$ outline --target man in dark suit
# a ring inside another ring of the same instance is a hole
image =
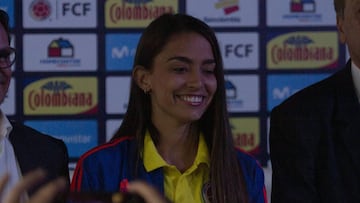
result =
[[[337,17],[337,26],[341,42],[347,44],[351,58],[343,69],[326,79],[308,87],[300,91],[272,110],[270,128],[270,154],[273,172],[272,181],[272,191],[271,198],[273,203],[294,203],[301,202],[308,203],[312,202],[319,203],[345,203],[360,202],[360,90],[360,0],[334,0]]]
[[[14,149],[15,155],[20,167],[22,174],[25,174],[35,169],[40,168],[44,169],[47,174],[47,180],[51,180],[57,177],[61,176],[66,177],[69,181],[68,156],[67,149],[63,141],[41,133],[31,128],[21,124],[11,121],[11,124],[13,128],[9,135],[9,139]]]
[[[41,168],[46,171],[47,175],[45,182],[47,182],[61,176],[66,178],[69,183],[68,154],[67,149],[63,141],[41,133],[31,128],[9,120],[0,109],[0,177],[5,173],[9,173],[11,177],[8,184],[9,189],[25,174],[38,168]],[[0,103],[2,103],[7,93],[11,77],[11,67],[15,60],[15,49],[10,47],[10,38],[8,21],[8,17],[7,13],[0,9]],[[33,193],[36,189],[27,192],[30,196]]]

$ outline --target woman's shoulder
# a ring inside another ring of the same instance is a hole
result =
[[[254,157],[250,154],[238,148],[236,148],[237,153],[237,157],[244,174],[245,178],[248,182],[249,184],[249,181],[252,182],[254,181],[258,183],[264,183],[264,172],[261,166],[255,157]]]
[[[89,150],[82,155],[79,160],[91,160],[93,161],[95,159],[100,160],[106,157],[123,156],[124,156],[129,153],[130,150],[136,145],[134,140],[133,137],[127,136],[129,137],[123,137],[115,139],[97,146]]]
[[[266,202],[266,191],[264,183],[265,179],[264,178],[264,172],[261,166],[255,158],[250,154],[242,150],[237,148],[237,157],[243,171],[244,177],[250,197],[253,203],[254,202]]]
[[[261,168],[261,167],[255,157],[250,154],[247,152],[241,149],[236,147],[237,157],[239,161],[247,166],[252,167]]]

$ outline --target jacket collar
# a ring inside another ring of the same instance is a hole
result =
[[[336,132],[344,141],[345,146],[349,151],[350,156],[360,171],[360,148],[359,150],[360,142],[360,106],[359,101],[356,95],[353,79],[351,73],[351,61],[348,61],[345,68],[337,73],[334,82],[334,86],[336,90],[335,109],[334,123]]]

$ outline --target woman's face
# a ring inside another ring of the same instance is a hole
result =
[[[217,88],[217,81],[215,75],[216,66],[215,61],[210,43],[202,36],[193,32],[188,33],[182,33],[172,36],[161,52],[155,57],[151,73],[149,75],[149,79],[151,91],[152,113],[152,120],[156,123],[162,123],[175,122],[179,124],[189,123],[200,119],[203,114],[211,102]]]

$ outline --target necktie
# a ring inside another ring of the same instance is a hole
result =
[[[7,184],[2,192],[1,198],[0,199],[2,203],[4,201],[3,200],[6,195],[11,188],[13,188],[16,183],[20,180],[21,176],[21,174],[17,165],[17,162],[12,144],[10,142],[7,137],[0,137],[0,176],[2,176],[6,173],[10,174],[10,178]]]

